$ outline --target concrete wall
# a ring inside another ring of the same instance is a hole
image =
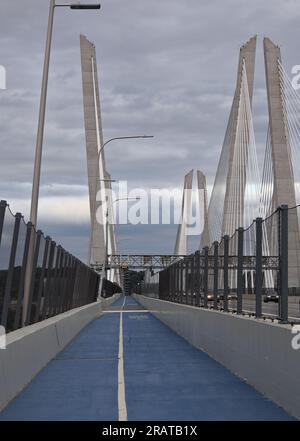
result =
[[[90,322],[101,315],[101,312],[111,304],[115,302],[119,295],[116,295],[111,298],[102,300],[92,304],[72,310],[41,322],[7,334],[7,346],[5,350],[0,350],[0,412],[35,376],[41,370]]]
[[[259,391],[275,402],[296,418],[300,419],[300,378],[299,374],[300,360],[300,350],[292,350],[291,341],[294,336],[291,332],[291,326],[268,323],[264,321],[196,307],[188,306],[136,295],[136,300],[149,310],[160,320],[193,345],[203,350],[234,373],[253,386]]]

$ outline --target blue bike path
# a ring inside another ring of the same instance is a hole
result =
[[[73,342],[52,361],[48,365],[0,415],[0,420],[21,420],[74,421],[78,420],[117,421],[119,417],[118,400],[118,376],[120,325],[120,315],[122,310],[123,322],[123,337],[125,401],[128,421],[157,421],[246,420],[292,420],[287,413],[203,352],[195,348],[173,332],[148,312],[142,310],[134,299],[129,297],[120,299],[101,316],[90,324],[75,338]]]

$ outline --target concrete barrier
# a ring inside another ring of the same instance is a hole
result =
[[[193,345],[201,349],[266,396],[275,402],[296,418],[300,419],[300,378],[299,374],[300,360],[300,350],[292,349],[292,340],[294,336],[291,325],[282,325],[246,317],[174,303],[136,295],[135,299],[142,305],[149,310],[160,320]]]
[[[0,350],[0,411],[15,397],[19,394],[30,381],[84,328],[89,323],[101,315],[102,311],[117,300],[120,296],[116,295],[112,297],[78,308],[72,310],[41,322],[10,333],[7,336],[6,349]]]

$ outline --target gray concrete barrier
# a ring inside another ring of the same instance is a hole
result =
[[[116,301],[120,296],[115,294],[115,296],[72,310],[41,322],[12,332],[7,335],[6,349],[0,349],[0,411],[15,397],[19,394],[30,381],[62,350],[70,343],[83,328],[93,320],[100,316],[103,310]]]
[[[292,348],[292,340],[294,336],[291,325],[283,325],[212,310],[177,304],[171,302],[135,295],[135,299],[142,305],[153,313],[156,317],[197,348],[201,349],[266,396],[275,402],[296,418],[300,419],[300,349],[296,350]]]

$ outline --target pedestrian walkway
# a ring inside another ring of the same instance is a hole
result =
[[[178,421],[225,420],[288,420],[292,418],[283,410],[249,386],[203,352],[193,347],[139,306],[132,297],[121,298],[99,318],[86,327],[64,351],[56,357],[0,415],[0,420],[109,420],[149,421],[158,420]]]

